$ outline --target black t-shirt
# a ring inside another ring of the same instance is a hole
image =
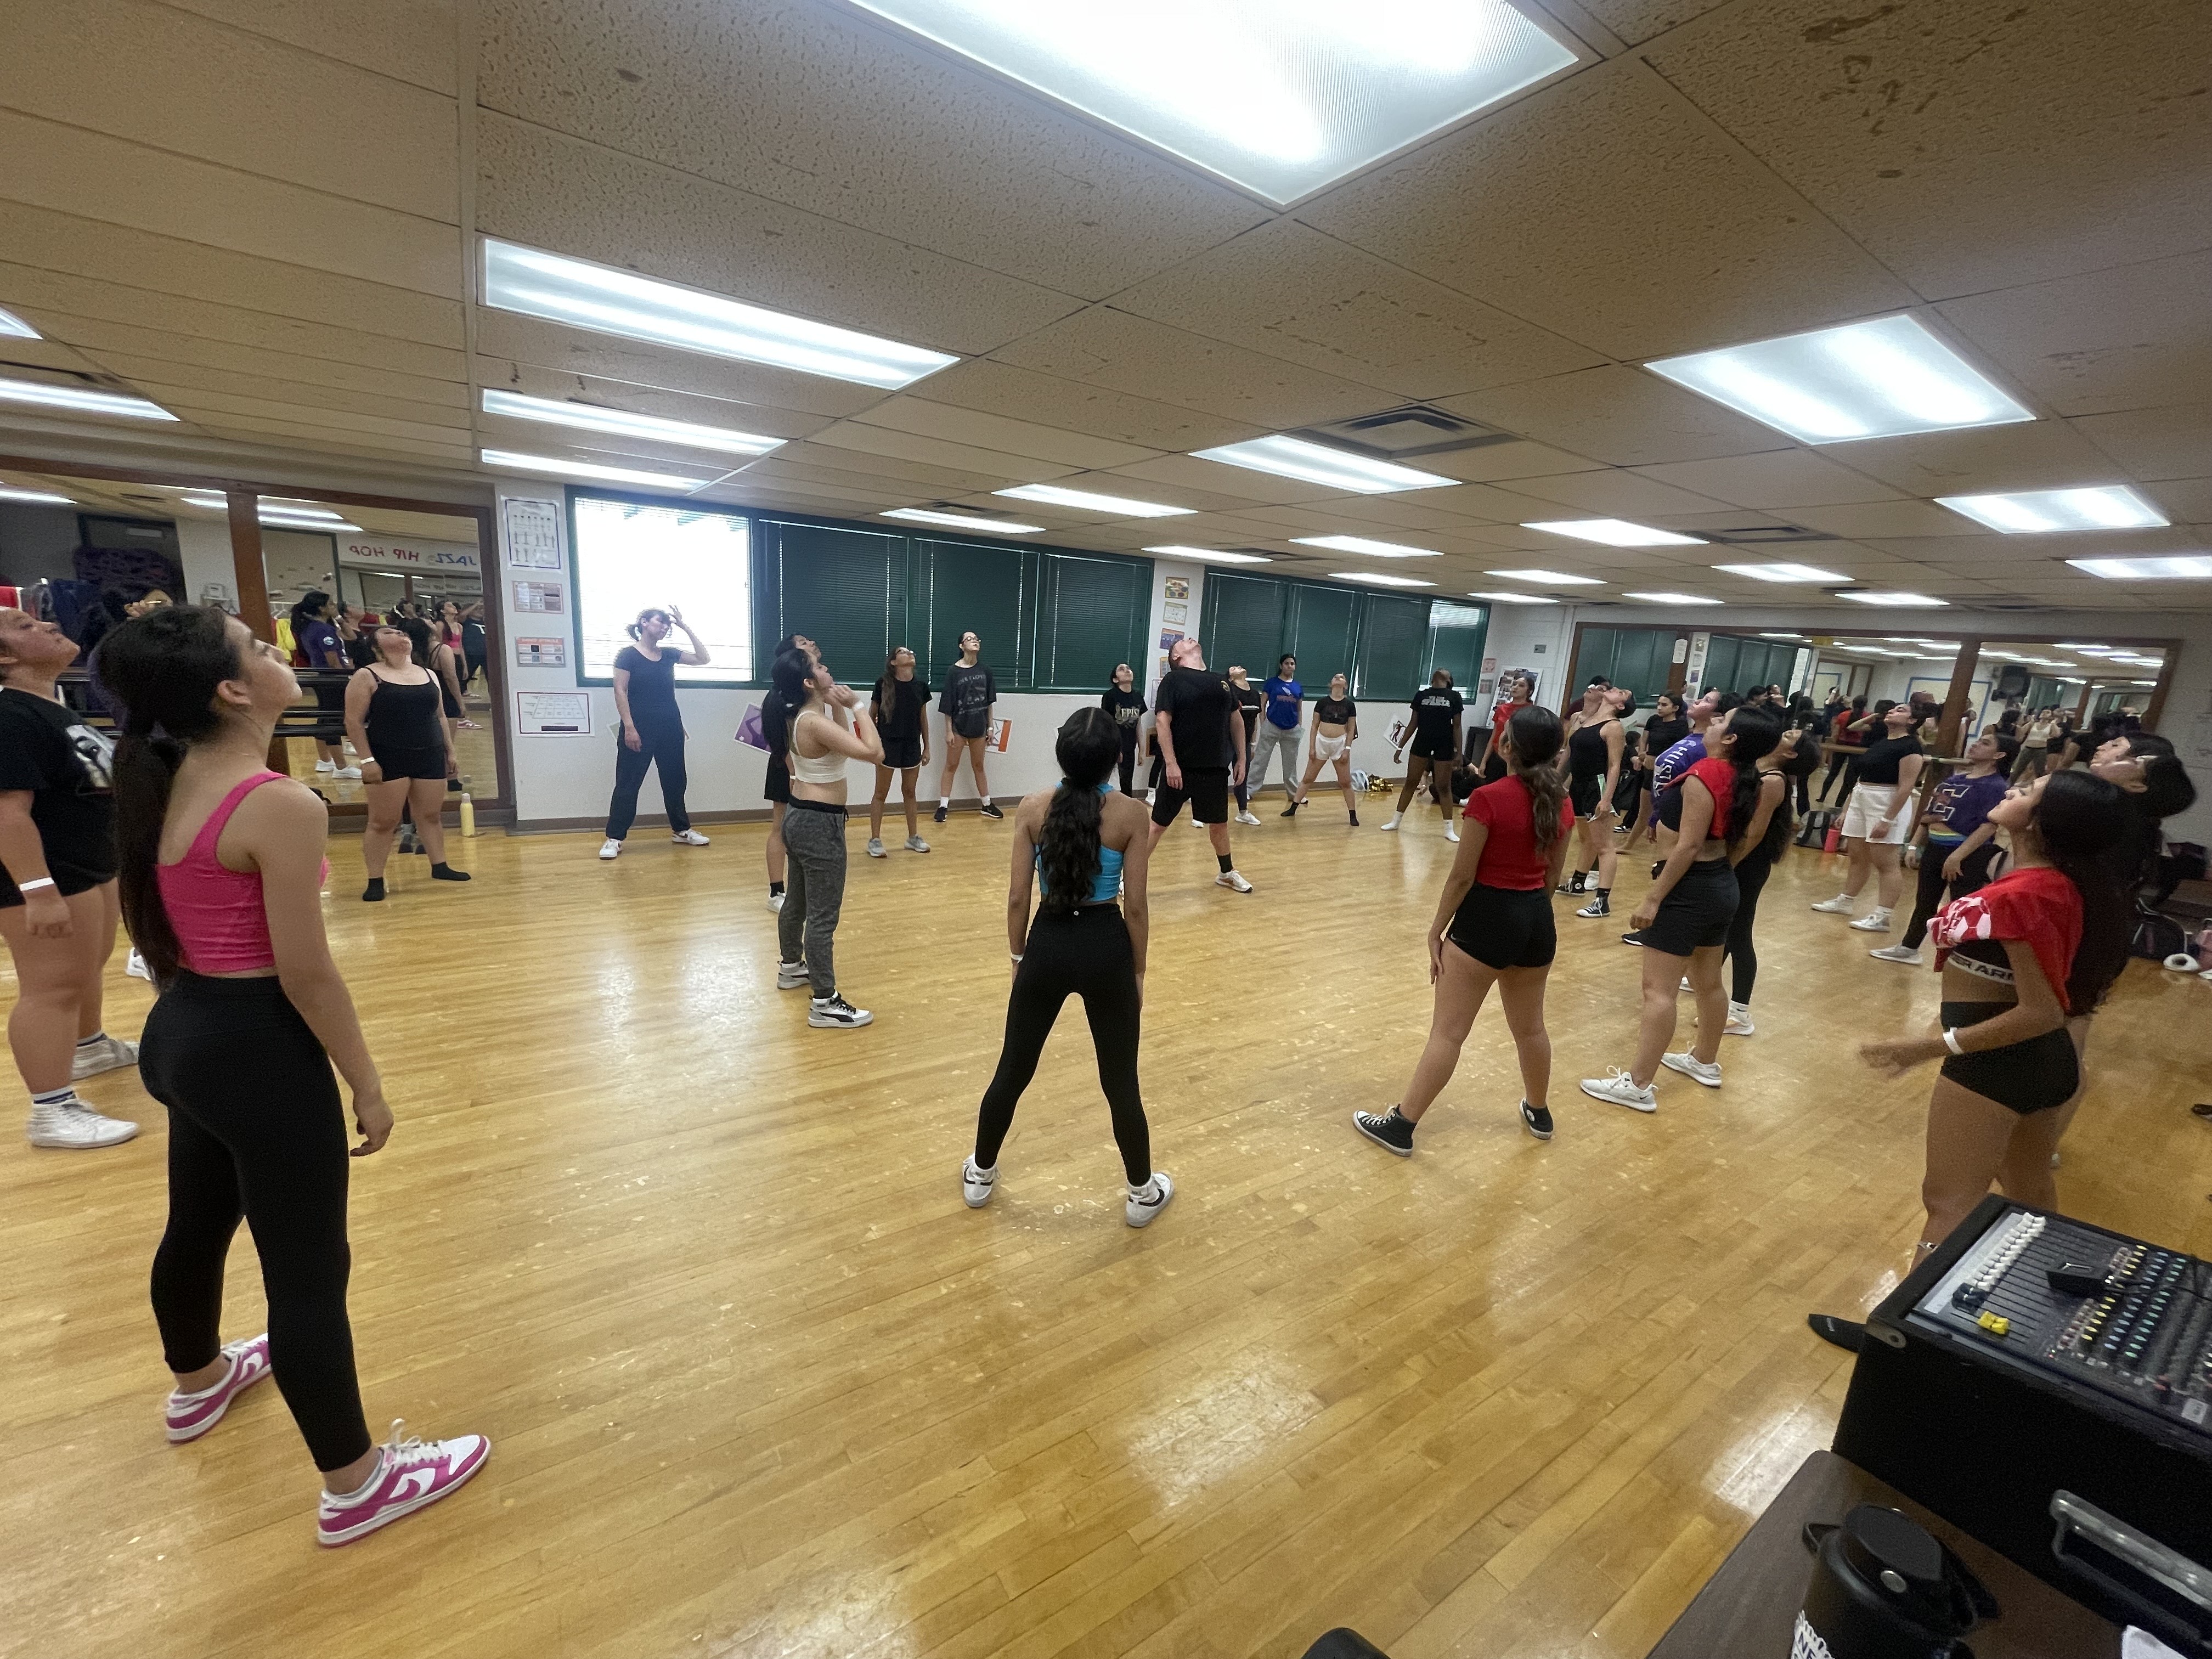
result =
[[[1125,747],[1134,743],[1142,716],[1147,706],[1142,696],[1133,690],[1125,692],[1115,687],[1109,687],[1102,696],[1101,707],[1115,717]]]
[[[1227,722],[1236,702],[1226,678],[1214,671],[1181,667],[1172,669],[1160,682],[1156,696],[1156,709],[1171,721],[1170,740],[1177,765],[1185,769],[1229,769],[1233,757]]]
[[[627,698],[634,724],[681,725],[675,694],[674,676],[679,653],[665,650],[657,661],[634,647],[624,647],[614,659],[614,670],[629,672]]]
[[[787,716],[780,694],[771,690],[763,700],[761,708],[762,736],[769,747],[769,768],[787,767],[788,746]]]
[[[112,745],[106,737],[88,727],[76,712],[32,692],[0,687],[0,791],[31,793],[33,824],[38,829],[47,869],[64,895],[88,890],[112,879],[118,872],[112,800]],[[0,876],[0,904],[12,905],[21,899],[11,872]]]
[[[1688,735],[1690,728],[1687,720],[1678,716],[1673,719],[1649,718],[1642,729],[1642,743],[1644,753],[1654,760],[1668,748]]]
[[[1261,693],[1248,685],[1241,690],[1231,684],[1231,693],[1239,707],[1244,722],[1248,754],[1255,739],[1258,718],[1264,703]]]
[[[1421,753],[1448,754],[1452,751],[1453,726],[1463,710],[1463,696],[1455,688],[1424,688],[1410,701],[1414,723],[1415,747]]]
[[[923,715],[931,693],[928,685],[918,677],[903,682],[890,677],[878,683],[875,697],[880,735],[887,739],[906,740],[921,736]]]
[[[995,678],[989,669],[981,666],[969,667],[956,665],[948,669],[939,706],[951,720],[954,733],[963,739],[986,736],[988,729],[990,708],[996,699]]]
[[[1356,701],[1348,697],[1340,700],[1330,697],[1320,700],[1316,704],[1315,718],[1316,725],[1349,726],[1356,714]]]
[[[1857,776],[1858,783],[1893,786],[1899,781],[1899,762],[1906,756],[1925,753],[1918,738],[1909,733],[1902,738],[1881,737],[1869,744],[1860,761]]]

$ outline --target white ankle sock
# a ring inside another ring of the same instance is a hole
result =
[[[938,803],[940,807],[949,807],[950,802],[949,796],[941,795]]]
[[[33,1109],[77,1106],[82,1103],[76,1095],[73,1085],[57,1090],[33,1093],[31,1097]]]
[[[1133,1200],[1148,1203],[1157,1201],[1159,1195],[1156,1177],[1148,1177],[1147,1182],[1141,1187],[1131,1187],[1127,1188],[1129,1197]]]
[[[82,1049],[91,1046],[106,1042],[107,1038],[104,1029],[88,1036],[79,1039],[76,1044],[77,1048]]]

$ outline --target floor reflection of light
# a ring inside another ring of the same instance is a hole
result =
[[[896,1595],[902,1575],[891,1571],[865,1571],[853,1573],[805,1575],[768,1593],[769,1605],[730,1634],[703,1644],[708,1659],[917,1659],[922,1649]]]
[[[1770,1419],[1732,1445],[1711,1466],[1721,1476],[1714,1489],[1715,1497],[1749,1516],[1761,1513],[1812,1452],[1826,1447],[1833,1433],[1832,1419],[1823,1411],[1800,1407]]]
[[[1247,1369],[1216,1374],[1173,1401],[1134,1417],[1124,1440],[1133,1467],[1154,1490],[1163,1505],[1170,1507],[1230,1475],[1322,1409],[1319,1399],[1277,1358],[1256,1360]]]

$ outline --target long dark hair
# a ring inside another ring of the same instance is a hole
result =
[[[307,621],[319,620],[320,610],[331,602],[331,594],[321,590],[311,588],[291,607],[289,617],[295,631]]]
[[[2065,989],[2069,1013],[2087,1013],[2100,1005],[2127,963],[2132,915],[2114,872],[2112,854],[2127,842],[2136,814],[2118,787],[2084,769],[2069,769],[2048,776],[2035,809],[2035,833],[2044,855],[2070,880],[2082,896],[2083,928]]]
[[[1726,757],[1735,769],[1728,809],[1726,845],[1731,853],[1740,846],[1755,813],[1763,779],[1756,763],[1777,748],[1782,735],[1782,721],[1773,711],[1761,705],[1747,703],[1739,706],[1730,713],[1728,734],[1735,740]],[[1778,815],[1787,811],[1787,789],[1785,785],[1784,805],[1777,807]]]
[[[428,669],[434,668],[434,647],[435,643],[429,623],[416,615],[401,617],[398,625],[410,639],[412,659],[416,664]]]
[[[874,688],[874,702],[888,709],[896,694],[890,689],[896,684],[896,657],[902,652],[916,655],[916,676],[919,679],[919,665],[918,653],[913,653],[910,647],[902,645],[892,647],[887,654],[884,671]]]
[[[121,908],[131,938],[157,983],[167,983],[179,967],[180,947],[161,898],[156,872],[161,837],[175,775],[188,748],[218,733],[223,721],[213,705],[219,684],[242,678],[243,665],[222,611],[196,605],[173,605],[125,622],[102,638],[95,655],[94,674],[125,713],[112,768]]]
[[[770,673],[771,690],[781,706],[787,726],[810,697],[815,660],[806,653],[794,647],[784,650],[775,659]]]
[[[1079,708],[1060,727],[1054,750],[1062,775],[1038,836],[1039,865],[1044,888],[1042,909],[1069,914],[1089,897],[1102,865],[1101,835],[1103,801],[1099,789],[1120,759],[1121,744],[1117,722],[1102,707]]]
[[[665,609],[659,607],[647,607],[638,613],[632,623],[626,625],[625,631],[633,641],[641,641],[641,625],[647,617],[659,617],[668,629],[673,628],[673,620]],[[443,604],[455,604],[448,600]]]
[[[1561,808],[1565,800],[1565,782],[1554,763],[1565,742],[1564,726],[1558,714],[1539,704],[1531,703],[1517,710],[1507,722],[1506,733],[1513,751],[1509,760],[1509,774],[1519,777],[1530,799],[1535,845],[1540,856],[1548,859],[1559,838]]]

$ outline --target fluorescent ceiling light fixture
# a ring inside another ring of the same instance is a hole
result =
[[[1808,637],[1800,634],[1790,632],[1778,632],[1762,631],[1759,637],[1789,640],[1803,640]]]
[[[1560,604],[1560,600],[1549,597],[1505,592],[1471,592],[1469,597],[1504,604],[1540,605]]]
[[[487,466],[540,472],[602,482],[631,483],[658,489],[686,492],[703,487],[712,479],[666,474],[644,470],[582,462],[488,448],[479,451],[481,462]]]
[[[1449,486],[1461,481],[1298,439],[1278,434],[1193,453],[1194,457],[1297,479],[1357,494],[1377,494]]]
[[[1603,580],[1533,568],[1505,569],[1486,569],[1484,574],[1497,577],[1525,581],[1540,585],[1566,586],[1605,586]]]
[[[2053,648],[2069,650],[2074,652],[2093,653],[2109,652],[2118,648],[2099,644],[2059,642]]]
[[[1769,582],[1805,584],[1847,582],[1849,577],[1808,565],[1784,562],[1762,564],[1728,564],[1713,567],[1720,572]]]
[[[2066,563],[2099,577],[2117,580],[2212,580],[2212,555],[2191,555],[2169,556],[2127,558],[2112,557],[2068,559]]]
[[[2129,683],[2133,686],[2154,688],[2157,684],[2157,681],[2136,680]]]
[[[1348,535],[1333,535],[1290,538],[1295,544],[1308,545],[1359,555],[1385,558],[1414,558],[1442,556],[1440,550],[1423,549]]]
[[[879,514],[883,517],[993,533],[1014,535],[1039,533],[1046,527],[961,514],[921,508],[890,509]]]
[[[758,456],[778,447],[786,441],[768,435],[584,404],[533,397],[487,387],[481,395],[483,412],[546,423],[656,441],[678,447],[703,449],[747,456]]]
[[[854,0],[867,10],[1282,207],[1576,64],[1577,55],[1504,0],[1377,0],[1358,6],[1289,0]]]
[[[678,349],[772,366],[895,391],[957,361],[957,357],[793,316],[655,278],[487,238],[483,242],[483,302],[495,307]]]
[[[1934,597],[1907,592],[1846,592],[1838,596],[1863,605],[1897,608],[1936,608],[1948,606],[1948,602]]]
[[[175,422],[179,417],[143,398],[76,386],[0,378],[0,400],[77,412],[117,416],[132,418]]]
[[[1626,599],[1644,602],[1684,605],[1718,606],[1723,604],[1720,599],[1674,592],[1629,592],[1623,594]]]
[[[2029,421],[2036,417],[1910,316],[1901,314],[1747,344],[1651,362],[1644,365],[1654,373],[1807,442],[1819,443]]]
[[[1106,514],[1144,518],[1154,518],[1188,514],[1196,510],[1112,495],[1091,493],[1049,484],[1029,484],[991,492],[996,495]]]
[[[2170,521],[2131,489],[2122,486],[2105,486],[2050,491],[1936,497],[1937,503],[2002,533],[2033,533],[2166,526]]]
[[[296,504],[262,498],[258,502],[258,511],[264,519],[275,515],[334,524],[342,521],[343,515],[330,509],[308,504]],[[212,510],[227,511],[228,504],[227,496],[204,492],[190,492],[181,497],[187,505]]]
[[[1142,550],[1146,553],[1182,561],[1227,564],[1253,564],[1273,562],[1266,556],[1252,553],[1170,544],[1145,547]]]
[[[291,529],[331,533],[353,533],[361,532],[363,526],[341,520],[307,519],[264,511],[258,514],[258,522],[265,527]]]
[[[0,501],[34,504],[76,505],[74,499],[61,494],[0,485]]]
[[[33,339],[43,338],[31,325],[15,314],[3,309],[0,309],[0,336]]]
[[[1522,527],[1614,547],[1703,544],[1702,538],[1634,524],[1615,519],[1595,519],[1574,520],[1523,523]]]
[[[1434,587],[1437,584],[1431,581],[1386,573],[1341,572],[1330,574],[1331,579],[1376,586],[1397,588]]]

